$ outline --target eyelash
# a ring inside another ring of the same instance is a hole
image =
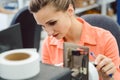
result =
[[[56,21],[52,21],[54,22],[49,22],[49,24],[47,25],[53,26],[58,22]],[[45,28],[45,26],[41,25],[40,25],[44,30]]]
[[[50,22],[49,25],[52,26],[56,24],[58,22],[56,21],[52,22]]]

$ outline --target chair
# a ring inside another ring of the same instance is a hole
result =
[[[23,8],[17,12],[13,18],[13,19],[10,25],[17,24],[15,23],[20,23],[22,36],[23,48],[37,48],[38,51],[40,43],[41,32],[42,28],[38,25],[37,24],[32,14],[29,12],[28,7],[29,6],[27,6]]]
[[[80,17],[82,18],[90,24],[94,26],[100,27],[110,31],[116,39],[118,44],[118,47],[119,47],[119,52],[120,52],[120,27],[119,24],[116,22],[110,17],[109,16],[99,15],[99,14],[87,14],[87,15],[84,15]],[[120,53],[119,53],[120,54]]]

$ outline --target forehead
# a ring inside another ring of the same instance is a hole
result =
[[[52,6],[46,6],[44,7],[37,12],[36,15],[43,16],[45,15],[46,17],[48,14],[52,14],[56,12],[56,9]]]
[[[46,6],[44,7],[36,13],[33,13],[34,16],[38,24],[46,22],[52,19],[58,18],[62,13],[62,11],[56,11],[56,8],[52,6]]]

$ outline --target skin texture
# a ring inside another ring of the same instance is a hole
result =
[[[79,42],[79,39],[81,31],[80,31],[82,27],[81,25],[83,25],[77,21],[76,18],[73,13],[74,9],[73,10],[72,6],[70,6],[70,10],[68,10],[65,12],[59,11],[61,12],[56,12],[54,7],[50,6],[47,6],[43,8],[37,13],[34,13],[34,16],[38,24],[42,25],[44,30],[48,33],[49,36],[53,36],[57,39],[60,39],[65,38],[66,41],[76,42],[78,40]],[[55,23],[53,22],[57,21],[54,25],[52,24],[51,26],[51,23]],[[48,7],[52,9],[48,10]],[[76,28],[74,27],[75,25],[76,27]],[[78,32],[78,33],[75,32],[79,31]],[[53,14],[55,13],[56,15]],[[56,35],[58,36],[55,36]]]

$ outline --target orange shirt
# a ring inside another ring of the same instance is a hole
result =
[[[114,62],[117,69],[117,70],[114,77],[115,77],[115,80],[120,80],[120,72],[118,71],[119,67],[119,55],[118,46],[115,39],[112,34],[108,31],[97,27],[94,27],[89,24],[81,18],[78,18],[79,21],[83,24],[82,33],[80,39],[80,43],[77,45],[83,45],[89,47],[89,51],[92,52],[94,52],[96,56],[99,54],[105,55],[106,56],[112,59],[113,63]],[[51,64],[55,65],[53,64],[58,64],[63,63],[63,42],[65,42],[61,39],[62,40],[58,40],[51,36],[52,37],[47,37],[44,41],[42,48],[42,62],[44,63]],[[88,59],[92,61],[93,59],[90,55]]]

